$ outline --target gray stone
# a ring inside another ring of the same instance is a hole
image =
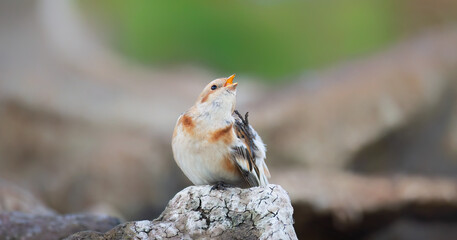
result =
[[[84,236],[89,239],[124,239],[128,238],[145,239],[297,239],[293,226],[293,210],[287,192],[278,185],[269,185],[265,187],[259,187],[246,189],[230,188],[223,190],[211,190],[212,186],[191,186],[176,194],[160,217],[152,221],[148,220],[124,223],[111,230],[102,236],[93,232],[78,233],[66,239],[80,239]]]
[[[41,239],[46,240],[61,239],[69,235],[80,231],[91,230],[99,232],[104,232],[112,228],[121,222],[116,218],[105,216],[85,214],[53,215],[44,215],[30,214],[18,212],[2,212],[0,215],[0,239],[40,240]]]

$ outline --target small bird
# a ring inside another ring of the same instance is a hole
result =
[[[261,138],[248,122],[248,112],[244,117],[235,109],[236,99],[236,90],[238,83],[233,83],[234,75],[213,80],[205,87],[193,106],[178,118],[174,131],[172,141],[173,157],[180,168],[194,185],[212,185],[216,188],[223,188],[227,186],[234,186],[243,188],[268,185],[269,171],[265,163],[266,153],[266,148]]]

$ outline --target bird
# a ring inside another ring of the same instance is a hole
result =
[[[174,129],[172,140],[172,148],[174,159],[181,170],[194,185],[213,185],[213,188],[222,189],[229,187],[247,188],[269,185],[270,172],[265,162],[266,154],[266,147],[261,138],[248,121],[248,112],[244,117],[235,109],[236,101],[236,92],[238,83],[233,83],[234,74],[227,78],[218,78],[206,85],[193,106],[179,116]]]

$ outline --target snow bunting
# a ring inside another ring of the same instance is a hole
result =
[[[195,104],[178,118],[174,131],[172,141],[172,146],[174,158],[178,165],[194,185],[215,184],[226,184],[239,187],[267,186],[270,175],[269,171],[264,161],[266,150],[265,145],[255,130],[249,125],[247,112],[244,118],[235,110],[237,83],[233,83],[234,75],[227,78],[222,78],[214,80],[207,85],[199,96]]]

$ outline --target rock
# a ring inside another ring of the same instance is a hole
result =
[[[72,235],[66,238],[66,240],[83,240],[87,239],[98,240],[103,240],[105,239],[102,233],[97,232],[93,231],[82,231],[84,232],[79,232]],[[113,239],[111,238],[106,238],[109,239]]]
[[[269,185],[265,187],[261,187],[245,189],[233,188],[228,188],[224,190],[211,190],[212,186],[192,186],[185,189],[175,195],[159,218],[152,221],[148,220],[124,223],[109,231],[102,237],[98,234],[93,232],[78,233],[66,239],[80,239],[84,236],[92,236],[88,239],[134,239],[267,239],[297,239],[293,226],[293,210],[287,192],[278,185]]]
[[[428,240],[432,239],[447,240],[455,240],[457,233],[457,223],[427,222],[426,221],[414,220],[406,221],[401,219],[388,226],[386,230],[380,231],[366,238],[368,240],[389,240],[393,239],[404,240]]]
[[[384,230],[389,231],[389,226],[400,220],[406,221],[410,220],[415,221],[419,219],[426,225],[427,222],[440,223],[444,226],[452,225],[457,227],[455,223],[457,219],[457,184],[453,179],[416,177],[403,175],[398,175],[394,177],[386,176],[366,176],[336,171],[309,171],[301,169],[291,169],[272,172],[272,181],[280,184],[289,190],[295,213],[295,226],[299,238],[308,237],[312,239],[363,238],[375,232],[380,233]],[[432,239],[441,239],[437,235]]]
[[[55,214],[55,212],[46,206],[38,199],[29,192],[14,185],[10,183],[0,179],[0,212],[15,211],[26,213],[35,214],[48,215]]]
[[[16,212],[2,212],[0,215],[0,235],[2,239],[41,240],[48,240],[61,239],[79,231],[90,230],[100,232],[104,232],[112,228],[121,222],[117,219],[112,217],[86,214],[53,215],[41,215]]]
[[[260,101],[253,101],[247,109],[252,111],[251,121],[269,147],[269,160],[274,161],[278,159],[282,167],[285,161],[321,169],[340,169],[346,167],[357,153],[373,142],[417,119],[419,114],[429,114],[433,109],[442,104],[441,100],[455,78],[455,69],[457,69],[457,48],[453,47],[457,41],[457,28],[446,31],[431,31],[387,49],[382,53],[347,63],[307,76],[293,84],[282,89],[277,89]]]
[[[119,224],[120,220],[116,218],[103,215],[81,214],[58,215],[55,211],[49,208],[29,192],[14,185],[4,180],[0,180],[0,239],[20,239],[24,240],[31,239],[41,239],[45,240],[60,239],[76,232],[87,230],[91,230],[104,232]]]

